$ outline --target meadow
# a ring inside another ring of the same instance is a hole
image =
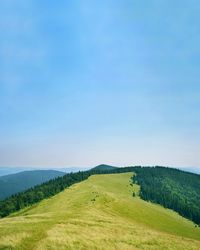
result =
[[[43,200],[39,203],[29,207],[0,220],[0,249],[5,249],[30,250],[35,249],[39,250],[48,249],[123,249],[192,249],[200,249],[200,228],[195,226],[192,222],[182,217],[172,210],[166,209],[161,206],[140,199],[138,195],[139,190],[139,186],[132,183],[131,178],[134,173],[123,173],[121,174],[111,174],[95,175],[84,181],[68,188],[51,198]]]

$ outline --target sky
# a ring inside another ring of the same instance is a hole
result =
[[[0,166],[52,166],[56,167],[67,166],[94,166],[101,163],[105,163],[118,166],[137,165],[193,166],[200,166],[200,14],[200,4],[198,0],[183,1],[145,0],[103,0],[99,1],[85,0],[52,1],[42,0],[0,0]]]

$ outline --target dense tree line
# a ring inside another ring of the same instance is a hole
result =
[[[74,184],[85,180],[90,176],[96,174],[122,173],[129,172],[133,172],[137,174],[133,176],[133,181],[139,185],[140,185],[140,195],[142,199],[160,204],[167,208],[173,209],[183,216],[191,220],[200,225],[200,175],[189,173],[174,169],[161,167],[135,167],[113,168],[107,168],[95,168],[88,171],[82,171],[75,173],[70,173],[47,182],[10,197],[0,202],[0,217],[4,217],[12,213],[36,203],[42,200],[53,196]]]
[[[25,191],[11,196],[8,198],[4,200],[0,201],[0,217],[4,217],[8,215],[21,209],[36,203],[44,199],[51,197],[67,188],[72,185],[87,179],[90,176],[94,174],[113,173],[118,173],[132,171],[128,168],[117,168],[105,169],[101,170],[101,168],[95,168],[93,171],[93,169],[89,171],[80,171],[76,173],[70,173],[65,175],[36,186]]]
[[[25,191],[12,196],[2,201],[0,201],[0,217],[4,217],[10,214],[23,208],[38,202],[46,198],[48,198],[62,191],[66,188],[78,182],[82,181],[86,179],[90,176],[90,171],[86,171],[84,172],[70,173],[63,176],[49,181],[40,185],[38,185]]]
[[[200,226],[200,175],[190,173],[182,171],[176,169],[160,167],[148,167],[143,168],[141,167],[139,168],[135,168],[134,171],[137,174],[133,178],[134,182],[140,185],[140,195],[142,199],[163,205],[166,208],[172,209],[177,212],[181,215],[193,221]]]

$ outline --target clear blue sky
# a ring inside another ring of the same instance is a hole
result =
[[[1,0],[0,6],[0,166],[91,166],[101,163],[120,165],[140,164],[145,165],[200,166],[200,14],[200,4],[198,0],[183,1],[143,0],[103,0],[99,1],[87,0],[61,0],[57,1],[37,0]]]

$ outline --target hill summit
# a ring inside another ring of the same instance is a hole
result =
[[[113,170],[117,168],[117,167],[104,164],[101,164],[91,169],[92,170],[103,170],[101,171],[109,170]]]

